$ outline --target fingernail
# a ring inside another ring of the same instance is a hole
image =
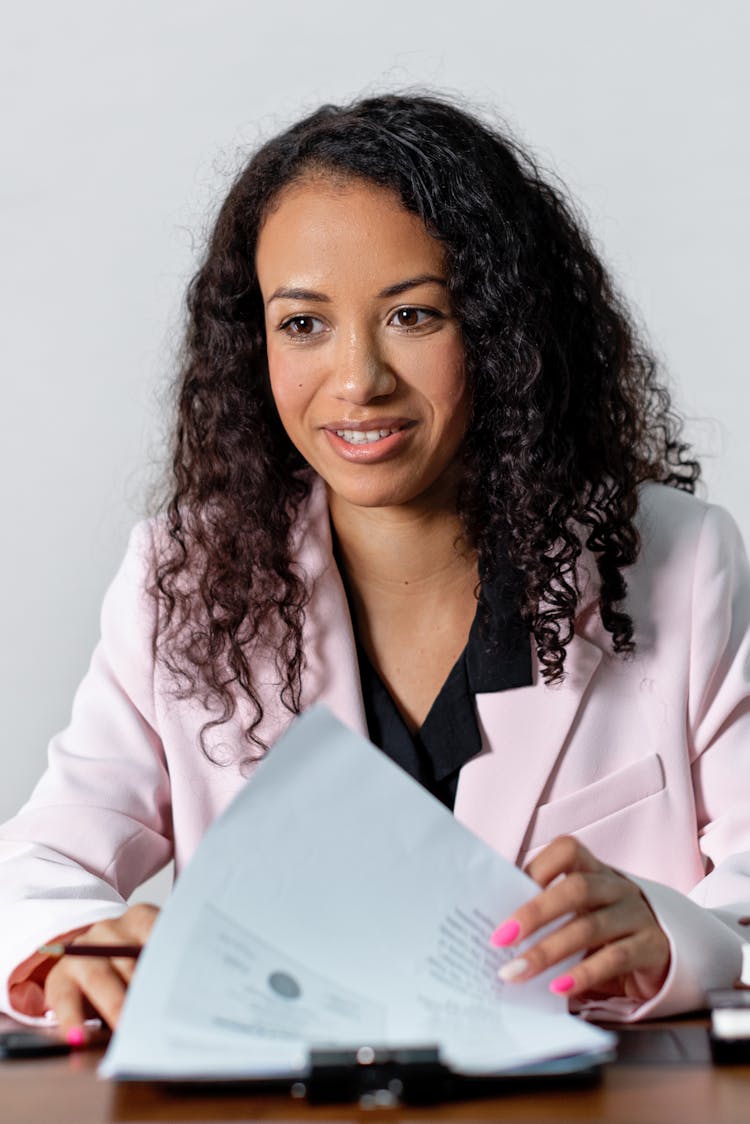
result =
[[[506,982],[514,980],[525,974],[529,967],[529,962],[524,958],[517,958],[502,966],[498,971],[499,978]]]
[[[503,947],[512,944],[516,939],[520,932],[520,925],[516,919],[510,919],[501,924],[491,935],[490,942],[494,947]]]
[[[549,988],[550,991],[556,994],[564,994],[571,990],[575,985],[575,979],[570,975],[564,975],[555,979],[550,983]]]
[[[80,1047],[84,1045],[85,1041],[85,1032],[81,1026],[75,1026],[68,1029],[65,1036],[67,1044],[73,1047]]]

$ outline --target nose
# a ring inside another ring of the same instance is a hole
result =
[[[376,342],[367,332],[350,335],[335,357],[334,393],[337,398],[362,406],[375,399],[385,397],[393,393],[397,385],[397,376],[378,347]]]

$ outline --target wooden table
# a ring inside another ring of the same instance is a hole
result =
[[[245,1120],[301,1120],[320,1121],[357,1120],[507,1120],[532,1122],[589,1121],[621,1122],[625,1124],[718,1124],[750,1122],[750,1066],[715,1067],[711,1064],[704,1022],[666,1023],[623,1030],[619,1060],[606,1068],[601,1084],[587,1089],[512,1092],[498,1097],[419,1108],[368,1110],[353,1106],[313,1106],[287,1097],[238,1094],[177,1093],[156,1085],[114,1085],[96,1078],[96,1067],[102,1050],[93,1050],[55,1059],[0,1061],[0,1123],[5,1124],[99,1124],[118,1121],[219,1122]]]

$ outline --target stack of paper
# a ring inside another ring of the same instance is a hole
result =
[[[525,984],[503,985],[496,972],[508,953],[490,946],[492,929],[539,890],[534,883],[456,821],[448,810],[375,747],[343,726],[325,709],[317,706],[292,724],[221,818],[209,830],[158,919],[129,990],[121,1022],[100,1068],[103,1075],[120,1079],[233,1079],[305,1074],[310,1046],[393,1046],[438,1044],[442,1061],[460,1074],[500,1073],[528,1064],[575,1055],[589,1062],[611,1051],[614,1037],[568,1015],[563,1000],[548,993],[549,981],[562,967]]]

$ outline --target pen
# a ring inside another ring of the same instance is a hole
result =
[[[135,959],[139,957],[142,951],[142,946],[135,945],[99,944],[53,942],[39,947],[38,953],[59,958],[66,955],[79,956],[115,958],[120,957]]]

